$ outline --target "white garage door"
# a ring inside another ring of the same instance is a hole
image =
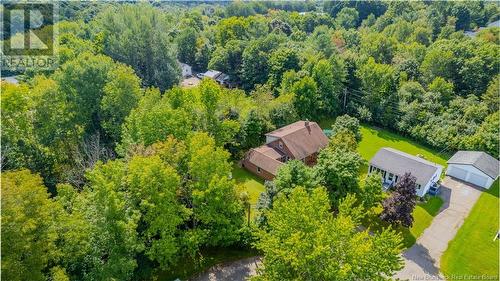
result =
[[[481,187],[485,187],[488,180],[487,178],[481,175],[475,174],[476,173],[471,173],[469,177],[469,182]]]
[[[454,166],[450,166],[448,170],[448,175],[449,175],[456,178],[463,180],[465,180],[467,176],[468,172],[465,170]]]

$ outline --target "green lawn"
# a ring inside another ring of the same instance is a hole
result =
[[[443,172],[447,166],[446,162],[451,156],[437,151],[416,142],[410,139],[384,129],[366,125],[361,125],[362,140],[360,141],[358,150],[361,156],[368,162],[376,153],[381,147],[390,147],[407,153],[413,155],[422,155],[425,159],[443,166]],[[333,119],[327,119],[319,122],[319,124],[323,129],[330,129],[334,121]],[[361,169],[360,174],[361,181],[366,175],[368,166],[364,165]]]
[[[403,246],[407,248],[411,247],[416,241],[416,240],[432,222],[433,219],[437,214],[444,201],[439,197],[431,197],[427,202],[422,202],[418,203],[413,212],[414,219],[414,223],[411,228],[397,227],[395,230],[400,233],[403,238]],[[379,215],[383,208],[380,207],[373,210],[373,212],[367,216],[362,223],[372,231],[378,232],[384,228],[389,226],[389,224],[380,220]]]
[[[361,126],[362,139],[359,145],[358,150],[361,156],[368,162],[376,153],[381,147],[390,147],[407,153],[413,155],[421,155],[426,159],[430,161],[442,165],[446,170],[446,160],[451,156],[444,154],[440,154],[436,151],[407,138],[387,130],[366,125]],[[401,233],[404,240],[403,243],[405,247],[411,247],[416,241],[416,240],[431,223],[434,217],[443,203],[442,199],[438,197],[431,197],[427,202],[418,204],[415,209],[413,215],[415,220],[413,226],[409,229],[401,227],[396,230]],[[373,210],[373,213],[366,218],[364,225],[368,227],[373,231],[378,231],[387,226],[389,226],[378,218],[382,208]],[[323,129],[329,129],[335,120],[329,119],[328,120],[320,121],[319,124]],[[363,184],[367,171],[367,164],[360,169],[360,183]]]
[[[466,275],[481,275],[498,276],[499,268],[499,240],[493,241],[494,236],[499,229],[499,182],[497,180],[490,190],[483,192],[474,207],[455,237],[449,244],[441,260],[441,269],[444,274],[449,276]]]
[[[233,166],[233,170],[232,174],[237,183],[242,184],[244,191],[248,192],[250,199],[250,204],[255,205],[259,197],[260,193],[264,191],[264,181],[256,176],[245,169],[240,167],[235,163]]]
[[[412,155],[423,155],[428,160],[446,167],[446,161],[449,157],[445,155],[438,155],[437,151],[431,149],[415,142],[409,139],[386,130],[368,126],[362,125],[361,129],[362,137],[358,150],[362,157],[368,161],[373,157],[380,148],[385,147],[389,147],[394,148]],[[431,223],[434,217],[443,203],[442,199],[438,197],[431,197],[427,202],[418,204],[413,212],[414,220],[413,226],[409,229],[401,227],[396,230],[403,236],[403,243],[405,247],[411,247],[416,241],[416,240]],[[377,214],[382,210],[376,210],[367,223],[372,230],[379,230],[383,227],[388,225],[380,221]],[[360,180],[365,178],[367,171],[367,166],[365,165],[360,172]]]
[[[381,147],[391,147],[412,155],[423,155],[426,160],[442,165],[442,166],[446,167],[446,162],[450,157],[450,155],[440,154],[436,151],[404,137],[383,129],[380,129],[363,125],[361,129],[362,135],[363,137],[359,145],[359,153],[367,160],[372,158]]]

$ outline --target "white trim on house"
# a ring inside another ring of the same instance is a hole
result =
[[[368,170],[369,174],[376,172],[378,172],[382,175],[383,185],[384,190],[387,190],[394,185],[399,181],[403,175],[398,174],[395,172],[390,171],[381,169],[373,165],[369,165]],[[426,194],[432,185],[433,184],[439,181],[442,171],[442,167],[438,166],[435,172],[431,178],[427,181],[422,188],[422,184],[416,183],[416,196],[422,197]],[[417,182],[421,182],[421,181],[417,179]]]

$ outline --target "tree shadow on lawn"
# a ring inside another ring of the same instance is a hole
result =
[[[404,137],[398,135],[386,129],[379,127],[366,124],[363,125],[373,134],[382,139],[395,142],[396,141],[400,141],[404,139]]]
[[[406,249],[414,245],[416,241],[416,237],[411,233],[410,229],[405,227],[399,226],[395,227],[388,223],[383,221],[379,218],[379,214],[372,212],[366,216],[362,222],[362,225],[366,227],[370,233],[371,232],[379,233],[385,228],[392,227],[393,230],[400,234],[403,239],[402,246]]]
[[[428,199],[427,202],[424,202],[417,204],[430,215],[434,217],[441,212],[449,207],[449,203],[451,194],[451,190],[449,188],[443,187],[442,186],[443,189],[440,194],[439,196],[433,196]]]
[[[226,247],[228,248],[212,248],[202,249],[200,257],[197,258],[200,260],[194,260],[190,257],[186,256],[180,258],[177,263],[171,266],[167,270],[163,270],[153,263],[148,266],[153,266],[148,272],[150,275],[143,276],[137,280],[174,280],[178,278],[182,280],[188,280],[193,277],[196,276],[214,266],[218,264],[230,262],[260,255],[262,254],[258,251],[250,248]]]

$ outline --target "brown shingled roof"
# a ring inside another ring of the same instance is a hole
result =
[[[266,134],[266,136],[270,136],[280,138],[285,144],[296,159],[302,159],[317,152],[328,145],[328,139],[317,123],[306,121],[298,121],[296,122]]]
[[[257,166],[274,175],[276,175],[278,169],[283,163],[277,160],[282,157],[281,153],[275,149],[271,147],[266,145],[262,145],[262,146],[252,149],[248,152],[246,157],[249,162]]]

